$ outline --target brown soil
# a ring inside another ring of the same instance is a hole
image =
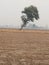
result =
[[[6,29],[0,29],[0,65],[49,65],[49,31],[35,30],[20,30]]]

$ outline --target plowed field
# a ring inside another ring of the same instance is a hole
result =
[[[35,30],[18,30],[4,29],[0,29],[0,65],[49,65],[49,31]]]

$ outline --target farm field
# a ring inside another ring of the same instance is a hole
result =
[[[47,30],[23,30],[9,29],[0,29],[0,65],[49,65],[49,31]]]

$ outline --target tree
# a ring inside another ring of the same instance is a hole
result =
[[[23,9],[25,10],[21,12],[25,14],[26,15],[22,15],[21,18],[23,22],[23,26],[22,24],[21,28],[22,30],[24,26],[25,27],[29,20],[30,23],[30,21],[34,22],[34,17],[37,21],[39,18],[39,16],[37,7],[36,7],[32,5],[28,7],[26,7]]]

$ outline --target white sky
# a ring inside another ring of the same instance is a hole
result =
[[[20,18],[22,14],[21,15],[21,11],[25,8],[24,7],[31,5],[34,5],[38,8],[40,17],[39,22],[36,22],[37,25],[42,25],[43,26],[48,25],[49,27],[49,0],[0,0],[0,24],[3,25],[1,24],[6,25],[7,24],[14,25],[18,26],[21,25],[21,18]]]

